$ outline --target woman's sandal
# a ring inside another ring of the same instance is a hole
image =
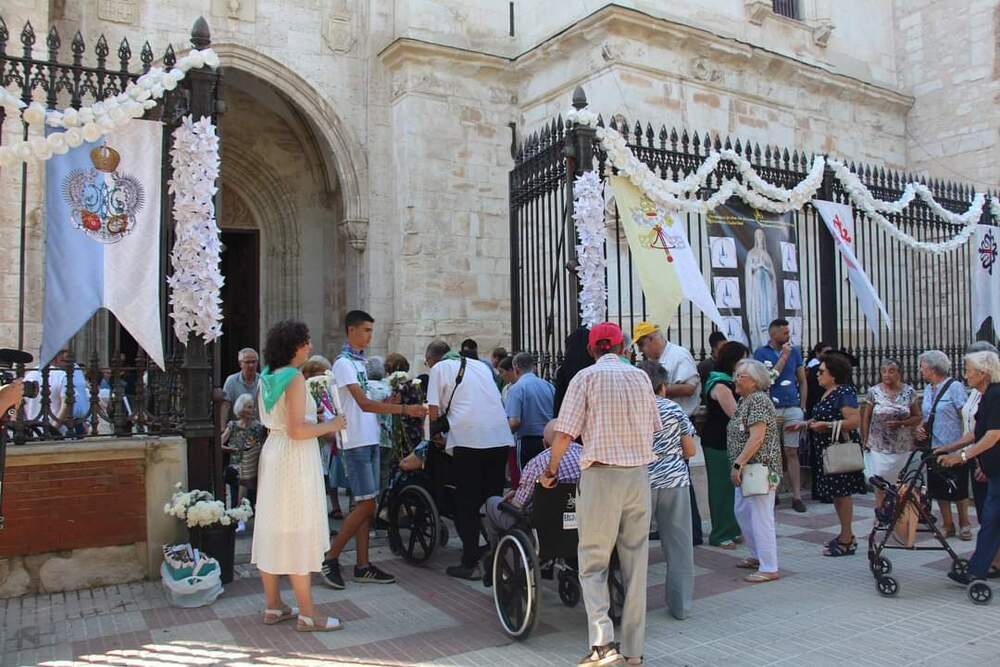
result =
[[[836,537],[828,543],[823,553],[824,556],[831,557],[837,557],[855,555],[857,548],[857,540],[853,538],[850,544],[844,544],[839,541],[839,538]]]
[[[756,570],[760,564],[758,560],[750,558],[746,558],[736,564],[736,567],[742,569],[751,569]]]
[[[987,576],[988,579],[996,579],[1000,578],[1000,567],[992,566],[988,569]]]
[[[962,526],[959,533],[959,539],[963,541],[972,541],[973,535],[970,526]]]
[[[332,617],[327,617],[318,622],[316,619],[304,616],[298,616],[298,618],[295,630],[299,632],[327,632],[341,630],[344,626],[339,619]]]
[[[755,572],[744,577],[744,581],[750,583],[763,583],[777,580],[781,576],[777,573],[767,573]]]
[[[298,616],[299,612],[299,608],[290,607],[286,607],[282,609],[265,609],[263,621],[265,625],[274,625],[289,620]]]
[[[726,550],[733,550],[737,548],[737,543],[733,540],[728,540],[716,545],[718,549],[719,548]]]

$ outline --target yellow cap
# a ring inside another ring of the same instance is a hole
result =
[[[642,321],[634,326],[632,340],[637,343],[644,337],[648,335],[659,331],[660,329],[658,325],[647,321]]]

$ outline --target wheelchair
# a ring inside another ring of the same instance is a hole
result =
[[[442,519],[446,518],[454,520],[455,490],[451,475],[451,458],[440,448],[432,445],[427,451],[424,469],[412,472],[404,472],[395,467],[389,484],[380,494],[376,511],[377,527],[387,529],[390,550],[412,564],[420,564],[430,559],[437,547],[447,545],[450,532]]]
[[[491,576],[495,608],[504,631],[513,639],[521,640],[528,637],[536,624],[541,593],[540,581],[543,569],[551,568],[555,575],[559,599],[566,607],[576,607],[581,597],[577,560],[576,483],[561,483],[551,489],[536,485],[530,518],[507,503],[501,503],[501,509],[515,518],[515,526],[501,533],[492,556],[492,565],[485,576]],[[617,553],[612,552],[608,581],[610,600],[609,616],[616,626],[620,624],[625,592],[623,577]]]

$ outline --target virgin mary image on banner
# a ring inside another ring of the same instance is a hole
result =
[[[778,292],[778,275],[771,257],[767,250],[765,231],[759,228],[754,231],[754,244],[746,256],[744,271],[744,283],[746,287],[746,313],[750,339],[754,345],[762,345],[767,342],[769,324],[779,316]]]

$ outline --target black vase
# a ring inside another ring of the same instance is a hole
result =
[[[236,540],[235,535],[236,525],[224,526],[218,524],[211,526],[189,528],[190,545],[218,561],[220,567],[221,583],[225,584],[232,583],[234,576],[235,544]]]

